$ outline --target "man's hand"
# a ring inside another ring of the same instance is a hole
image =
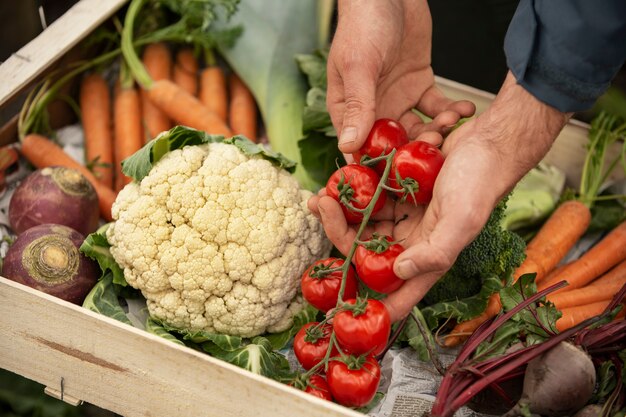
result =
[[[361,147],[375,120],[381,118],[391,118],[399,121],[413,138],[426,131],[445,133],[458,122],[459,118],[471,116],[476,109],[470,101],[450,101],[434,85],[434,77],[431,65],[431,18],[426,0],[340,0],[338,5],[339,13],[338,27],[331,45],[328,61],[328,88],[327,105],[334,126],[339,134],[339,149],[345,153],[353,153]],[[434,119],[425,125],[414,109]]]
[[[569,116],[539,101],[517,84],[510,73],[492,106],[475,119],[467,122],[448,136],[442,147],[446,159],[436,181],[432,200],[429,205],[416,207],[408,203],[388,202],[386,207],[374,217],[378,221],[367,229],[366,234],[375,231],[392,235],[395,240],[401,240],[405,250],[397,259],[393,268],[398,276],[409,281],[384,300],[394,322],[404,317],[435,283],[453,264],[461,250],[474,239],[486,222],[496,203],[509,192],[524,174],[536,165],[547,152]],[[322,194],[309,200],[309,208],[320,216],[328,237],[342,253],[347,254],[356,234],[355,228],[347,225],[338,203]]]

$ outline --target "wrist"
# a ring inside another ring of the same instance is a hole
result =
[[[502,179],[505,184],[510,184],[509,188],[515,184],[531,169],[536,166],[547,153],[558,135],[571,116],[571,113],[564,113],[539,100],[518,84],[513,75],[509,72],[494,101],[487,110],[476,118],[475,137],[487,143],[488,147],[495,155],[502,170]]]

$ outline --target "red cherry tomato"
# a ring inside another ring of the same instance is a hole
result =
[[[431,200],[435,181],[444,161],[443,153],[436,147],[424,141],[413,141],[397,149],[396,154],[394,155],[388,181],[390,186],[395,189],[403,189],[403,191],[396,193],[400,198],[417,204],[426,204]]]
[[[330,401],[332,401],[332,397],[329,386],[326,380],[323,376],[316,374],[312,374],[307,381],[307,385],[304,391],[314,396]]]
[[[356,164],[349,164],[339,169],[332,174],[327,182],[326,187],[327,195],[333,198],[340,203],[348,224],[357,224],[361,222],[363,218],[362,213],[351,209],[345,205],[348,204],[357,209],[365,209],[372,199],[376,190],[380,178],[376,172],[370,168]],[[386,199],[386,193],[381,193],[374,206],[372,214],[376,213],[384,206]]]
[[[297,333],[294,338],[293,345],[294,352],[298,360],[304,369],[308,370],[312,368],[324,358],[328,350],[332,328],[330,325],[324,325],[320,327],[315,327],[320,323],[316,322],[312,322],[304,325]],[[337,354],[336,349],[333,349],[332,354]]]
[[[375,396],[380,380],[381,373],[379,363],[371,356],[359,358],[348,357],[347,361],[352,363],[347,364],[341,360],[337,359],[330,361],[328,366],[327,379],[331,394],[336,401],[344,406],[353,407],[362,407],[368,404]]]
[[[317,261],[304,272],[301,279],[301,286],[303,296],[307,302],[319,310],[325,313],[336,306],[340,287],[342,279],[342,270],[330,271],[333,269],[340,268],[345,264],[343,259],[332,257]],[[358,290],[358,284],[354,270],[351,264],[348,269],[344,291],[343,300],[355,298]]]
[[[392,149],[397,148],[408,143],[409,139],[406,131],[402,125],[396,121],[391,119],[380,119],[376,120],[362,147],[358,151],[353,154],[355,161],[359,162],[364,155],[374,158],[388,154]],[[375,171],[381,176],[386,165],[384,160],[374,166]]]
[[[391,237],[374,235],[371,239],[362,244],[357,247],[354,257],[357,273],[362,282],[370,288],[375,291],[386,294],[393,292],[402,286],[405,281],[397,277],[393,270],[393,265],[398,255],[405,250],[399,243],[394,243]]]
[[[391,323],[389,314],[383,303],[375,299],[359,300],[352,299],[345,302],[348,304],[355,305],[357,310],[341,310],[335,314],[332,325],[337,340],[342,350],[355,355],[368,354],[377,355],[383,351],[389,338],[391,327]]]

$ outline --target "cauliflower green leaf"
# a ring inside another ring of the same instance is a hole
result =
[[[265,148],[252,142],[243,136],[235,136],[228,139],[220,135],[210,135],[205,132],[184,126],[176,126],[168,131],[164,132],[146,144],[137,152],[122,162],[122,173],[140,182],[148,174],[155,164],[171,151],[189,146],[222,142],[234,145],[241,150],[244,154],[249,156],[258,155],[291,173],[295,172],[296,164],[281,154]]]

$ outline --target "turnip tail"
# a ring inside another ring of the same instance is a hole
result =
[[[579,348],[567,342],[562,342],[529,362],[525,373],[522,397],[519,401],[504,417],[522,416],[524,407],[534,414],[555,417],[572,415],[586,405],[593,393],[596,380],[596,373],[594,365],[589,355]]]
[[[601,405],[597,404],[591,404],[584,407],[577,412],[574,416],[575,417],[600,417],[602,412],[603,407]]]

